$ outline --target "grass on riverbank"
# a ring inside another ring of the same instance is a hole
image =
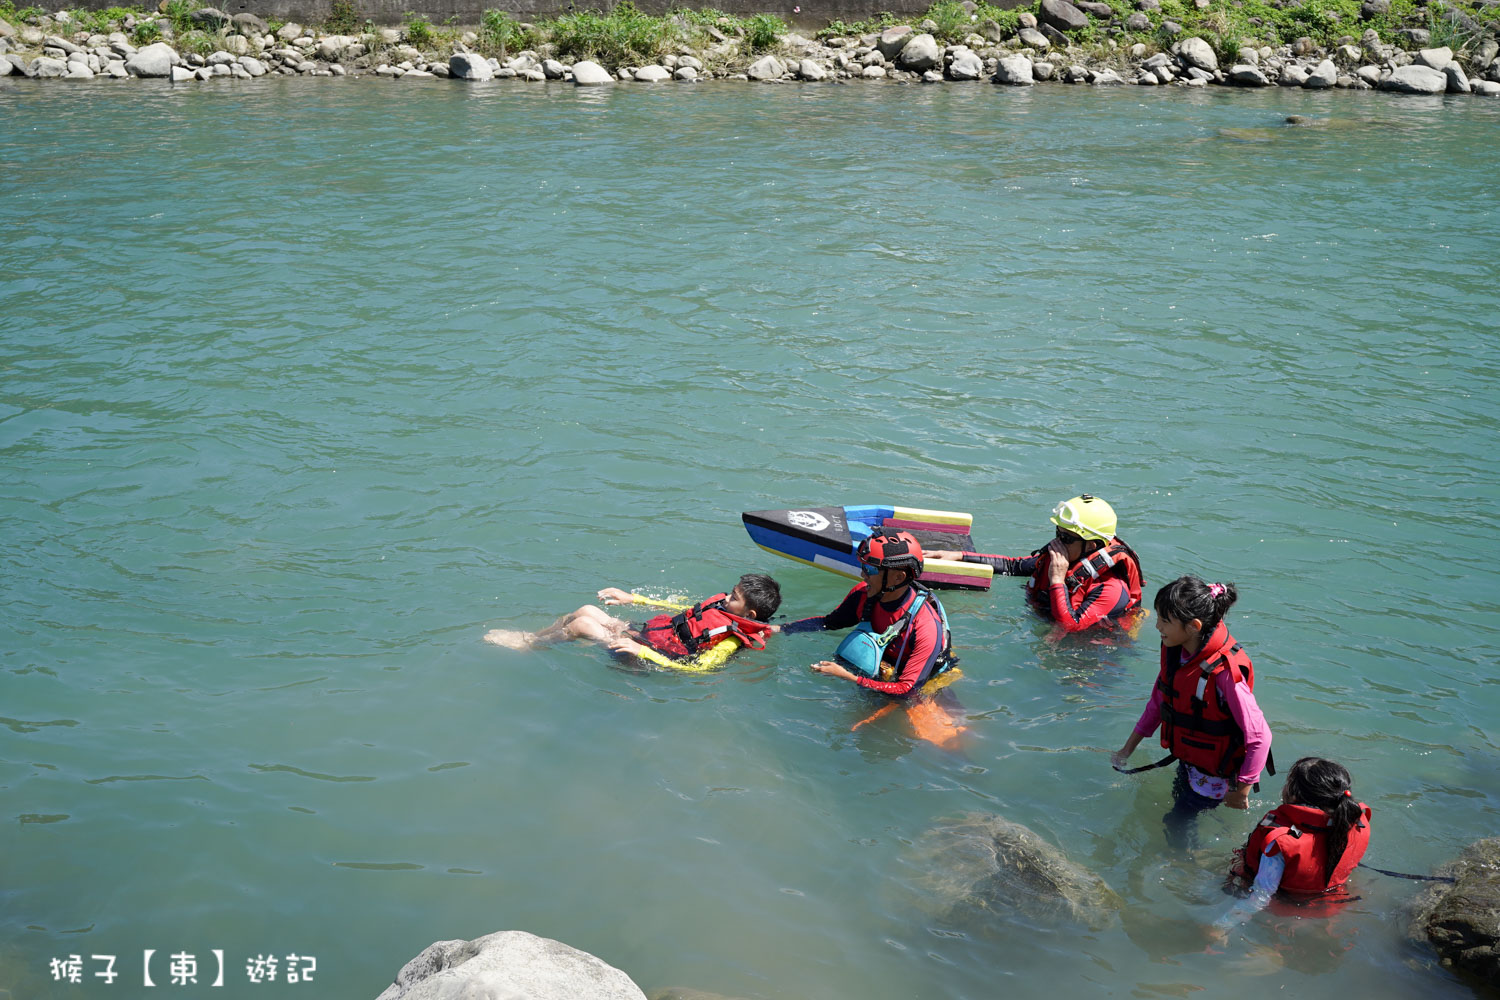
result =
[[[1390,0],[1388,11],[1363,20],[1360,0],[1310,0],[1282,5],[1278,0],[1214,0],[1201,11],[1192,0],[1159,0],[1161,10],[1148,13],[1151,27],[1135,32],[1122,27],[1135,10],[1134,0],[1103,0],[1115,11],[1115,27],[1099,19],[1069,37],[1086,50],[1102,51],[1144,43],[1153,50],[1169,48],[1175,37],[1202,36],[1224,57],[1232,60],[1242,46],[1289,45],[1304,37],[1327,49],[1372,27],[1389,44],[1403,27],[1425,27],[1434,46],[1446,45],[1458,52],[1473,47],[1484,34],[1500,31],[1500,6],[1480,6],[1473,0],[1452,4],[1422,0]],[[790,27],[772,13],[740,17],[713,8],[675,9],[662,16],[650,15],[624,0],[607,12],[578,9],[554,19],[528,23],[496,8],[484,13],[470,46],[488,55],[502,56],[526,49],[543,49],[564,62],[588,58],[612,67],[653,62],[668,54],[692,50],[721,62],[775,50]],[[931,33],[942,44],[957,44],[974,35],[1012,39],[1018,30],[1022,9],[1003,10],[981,0],[970,9],[959,0],[939,0],[920,15],[901,17],[887,13],[856,22],[835,21],[815,33],[821,39],[867,35],[897,24],[909,24]],[[191,21],[200,0],[168,0],[162,14],[135,7],[69,11],[71,30],[105,34],[134,16],[133,42],[143,44],[169,36],[183,51],[211,52],[218,35]],[[407,12],[400,27],[404,41],[420,49],[449,48],[469,30],[452,24],[436,25],[417,12]],[[335,0],[324,31],[350,35],[374,32],[373,22],[362,19],[357,0]],[[15,7],[15,0],[0,0],[0,18],[20,24],[45,14],[39,6]],[[1170,35],[1162,26],[1170,20],[1182,28],[1182,36]]]

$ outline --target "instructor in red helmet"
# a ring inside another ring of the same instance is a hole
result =
[[[897,697],[907,697],[927,680],[955,664],[945,612],[934,594],[916,582],[924,564],[921,546],[910,533],[879,529],[857,549],[864,580],[853,587],[836,609],[826,615],[787,623],[778,630],[789,633],[855,628],[832,659],[811,664],[812,672],[850,680],[862,687]]]

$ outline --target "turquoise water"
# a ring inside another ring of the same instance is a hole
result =
[[[651,990],[677,984],[747,998],[1320,994],[1465,997],[1473,992],[1405,941],[1401,909],[1415,885],[1360,872],[1357,901],[1330,922],[1260,916],[1215,955],[1196,929],[1224,907],[1220,872],[1256,817],[1222,810],[1202,821],[1203,851],[1179,857],[1163,845],[1167,772],[1122,778],[1107,763],[1134,723],[1156,668],[1152,629],[1134,646],[1054,639],[1012,583],[947,598],[966,676],[953,687],[970,725],[957,754],[917,741],[900,713],[850,732],[878,703],[805,669],[832,647],[819,636],[785,636],[709,678],[621,672],[587,646],[517,654],[478,641],[488,627],[536,627],[608,585],[701,596],[756,568],[777,574],[794,618],[830,610],[847,584],[754,549],[737,522],[741,509],[886,500],[973,512],[982,548],[1023,554],[1046,540],[1051,505],[1086,489],[1112,500],[1154,586],[1189,570],[1240,586],[1230,625],[1252,654],[1282,767],[1310,752],[1344,761],[1376,815],[1371,864],[1421,873],[1497,827],[1500,476],[1491,453],[1500,426],[1495,158],[1500,102],[1335,93],[708,85],[614,90],[295,80],[199,87],[40,84],[0,79],[0,418],[4,707],[0,711],[0,983],[18,997],[374,995],[428,942],[521,927],[596,953]],[[1007,912],[956,923],[937,913],[923,832],[975,810],[1025,823],[1100,875],[1126,900],[1121,917],[1099,932]],[[114,953],[120,982],[51,983],[49,958]],[[249,957],[315,956],[315,984],[249,984]],[[162,984],[169,952],[199,957],[200,989],[141,987],[142,949]],[[1280,127],[1289,112],[1332,120],[1326,129]],[[225,988],[209,990],[215,948],[225,952]]]

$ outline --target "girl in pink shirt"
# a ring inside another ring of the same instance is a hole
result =
[[[1221,620],[1238,595],[1234,584],[1206,583],[1195,576],[1184,576],[1163,587],[1156,596],[1157,628],[1162,637],[1160,669],[1152,694],[1130,737],[1112,759],[1119,770],[1141,741],[1161,727],[1161,744],[1172,753],[1160,763],[1179,761],[1173,788],[1174,807],[1164,817],[1168,842],[1177,847],[1196,847],[1196,816],[1223,803],[1234,809],[1247,809],[1249,793],[1269,761],[1272,733],[1253,696],[1254,675],[1250,658],[1229,633]]]

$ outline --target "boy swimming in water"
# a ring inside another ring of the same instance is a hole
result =
[[[666,609],[679,613],[658,615],[639,625],[615,617],[596,605],[586,605],[537,632],[495,629],[483,635],[486,642],[514,649],[527,649],[550,642],[581,640],[599,643],[618,653],[631,655],[667,668],[701,673],[718,667],[743,645],[764,648],[763,636],[772,630],[766,623],[781,604],[780,585],[767,574],[745,574],[728,594],[718,594],[692,605],[669,602],[630,593],[613,587],[600,590],[597,595],[605,605],[633,604]]]

